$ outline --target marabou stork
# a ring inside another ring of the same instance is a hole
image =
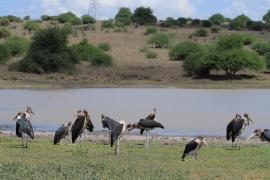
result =
[[[248,137],[247,141],[248,140],[255,136],[259,137],[262,141],[266,141],[270,142],[270,129],[265,129],[262,131],[261,129],[257,129]]]
[[[155,128],[160,128],[164,129],[164,126],[160,123],[159,123],[154,120],[150,119],[141,119],[139,122],[134,124],[130,126],[129,130],[136,129],[134,128],[140,129],[140,134],[142,135],[145,130],[146,132],[146,137],[145,148],[149,148],[149,131]]]
[[[80,139],[84,130],[86,129],[90,131],[91,132],[93,132],[94,127],[92,123],[89,115],[87,111],[86,110],[80,111],[81,110],[77,111],[76,119],[72,126],[71,130],[72,136],[72,143],[74,144],[77,138],[79,137],[79,145],[80,143]]]
[[[197,153],[199,149],[200,149],[203,144],[207,147],[207,144],[205,140],[202,136],[200,136],[191,141],[187,144],[186,145],[182,156],[182,160],[183,162],[185,158],[188,154],[189,155],[193,156],[193,159],[196,160],[197,158]]]
[[[64,123],[59,127],[55,133],[54,140],[54,145],[58,144],[58,143],[62,142],[62,139],[65,139],[66,135],[67,137],[71,131],[71,127],[72,123],[71,121]]]
[[[116,127],[119,123],[119,122],[111,118],[106,116],[103,114],[101,116],[101,120],[103,128],[107,128],[109,131],[109,141],[110,139],[111,131],[112,131],[114,127]]]
[[[16,117],[13,120],[17,119],[16,120],[16,134],[17,136],[22,138],[22,147],[28,148],[27,143],[28,136],[32,139],[34,139],[34,133],[32,125],[29,119],[27,119],[27,114],[25,113],[18,113]]]
[[[122,121],[118,122],[116,121],[118,123],[114,123],[112,126],[113,128],[110,135],[110,140],[111,148],[116,141],[115,152],[116,153],[114,154],[119,155],[120,141],[120,139],[123,135],[125,131],[131,127],[131,126],[129,123],[127,126],[125,121]]]
[[[19,115],[24,113],[26,117],[26,119],[30,120],[32,116],[34,113],[32,110],[33,109],[29,106],[27,107],[25,112],[21,112],[17,113],[17,115],[12,119],[16,119]]]
[[[232,148],[234,143],[235,147],[236,147],[236,145],[235,141],[237,137],[241,135],[245,129],[245,127],[249,125],[251,121],[252,122],[253,122],[249,116],[246,112],[242,118],[240,114],[236,114],[235,118],[227,125],[226,137],[229,142],[230,138],[232,142]],[[239,145],[239,151],[240,149],[240,143]]]

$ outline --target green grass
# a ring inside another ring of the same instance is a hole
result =
[[[198,161],[193,161],[189,156],[184,163],[180,159],[180,154],[184,147],[183,142],[171,143],[167,145],[161,142],[153,142],[150,147],[149,151],[145,151],[144,147],[141,142],[121,142],[120,155],[117,157],[113,154],[115,149],[101,143],[95,143],[84,140],[80,150],[76,146],[66,145],[52,145],[52,141],[44,138],[40,138],[29,143],[30,148],[24,149],[20,147],[20,139],[13,137],[0,137],[0,179],[154,179],[152,180],[161,179],[268,179],[270,176],[270,146],[266,144],[255,147],[249,146],[243,146],[241,150],[228,150],[225,144],[217,144],[209,143],[209,148],[204,148],[199,152]]]

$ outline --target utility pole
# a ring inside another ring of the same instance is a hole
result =
[[[89,15],[95,18],[96,19],[97,18],[98,10],[98,0],[89,0],[88,11],[88,15]]]

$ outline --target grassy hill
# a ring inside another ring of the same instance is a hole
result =
[[[60,73],[36,75],[10,71],[8,69],[8,64],[22,59],[22,56],[15,57],[5,65],[0,65],[0,87],[120,87],[170,87],[205,88],[236,88],[255,87],[259,88],[270,87],[270,76],[264,73],[248,72],[244,73],[248,75],[238,76],[239,79],[229,81],[223,80],[219,75],[219,71],[212,74],[217,75],[209,79],[195,79],[190,77],[186,77],[182,67],[182,62],[170,61],[168,53],[170,49],[157,49],[146,43],[151,35],[144,35],[147,27],[141,26],[137,28],[133,26],[128,26],[125,32],[118,32],[119,29],[101,29],[101,22],[95,23],[95,30],[89,30],[84,33],[77,29],[77,37],[71,34],[69,38],[70,45],[77,43],[86,38],[90,42],[96,45],[106,42],[110,44],[113,49],[107,53],[112,55],[114,59],[113,66],[109,67],[92,67],[84,62],[77,66],[77,71],[73,74],[64,74]],[[208,42],[215,41],[217,37],[227,33],[236,32],[231,30],[222,29],[220,33],[211,33],[209,28],[207,37],[189,37],[199,28],[193,27],[182,27],[180,28],[157,28],[161,31],[174,35],[174,43],[190,40],[198,42]],[[10,27],[10,31],[12,35],[22,36],[30,39],[33,34],[23,31],[23,23],[11,23]],[[259,40],[270,41],[270,32],[266,31],[245,31],[246,33],[253,34]],[[150,60],[146,58],[144,53],[140,52],[145,46],[152,51],[157,53],[157,58]],[[41,26],[46,28],[50,26],[49,22],[42,22]]]

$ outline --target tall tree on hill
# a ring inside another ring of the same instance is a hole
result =
[[[140,25],[152,25],[157,23],[157,19],[156,16],[153,15],[153,10],[151,8],[147,7],[148,8],[143,7],[139,7],[134,11],[133,20],[134,22]]]

